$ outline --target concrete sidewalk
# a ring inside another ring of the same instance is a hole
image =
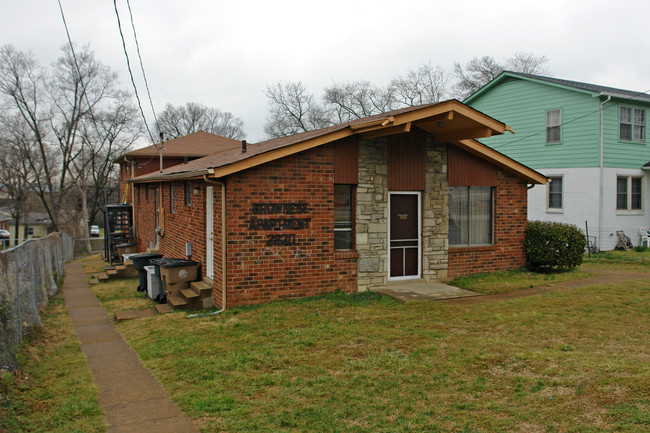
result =
[[[77,263],[65,264],[65,275],[63,289],[64,298],[83,352],[87,359],[87,364],[99,390],[98,401],[104,411],[109,433],[144,433],[148,432],[165,433],[198,433],[199,429],[194,426],[191,421],[172,401],[164,388],[143,365],[135,353],[126,343],[116,329],[111,318],[90,290],[81,264]]]

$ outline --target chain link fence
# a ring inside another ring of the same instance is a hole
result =
[[[39,310],[47,304],[50,297],[56,293],[64,271],[64,264],[74,258],[74,239],[66,233],[54,233],[44,238],[29,240],[15,247],[0,252],[0,330],[2,335],[0,339],[0,370],[15,370],[17,366],[14,352],[30,328],[41,325]]]

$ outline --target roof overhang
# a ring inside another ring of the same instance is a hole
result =
[[[329,128],[321,134],[316,133],[303,140],[298,139],[290,144],[276,147],[272,147],[273,140],[258,144],[262,146],[269,142],[269,150],[257,153],[242,154],[241,157],[219,166],[196,167],[196,163],[184,171],[182,166],[171,167],[159,173],[152,173],[128,180],[137,183],[199,179],[205,176],[212,178],[220,178],[329,143],[348,137],[372,138],[408,132],[415,126],[434,135],[434,141],[439,143],[488,137],[508,131],[512,132],[508,126],[456,100],[451,100],[409,109],[398,110],[382,115],[373,116],[366,121],[362,119],[339,127]],[[201,161],[195,159],[194,163]]]

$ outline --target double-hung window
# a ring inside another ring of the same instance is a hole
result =
[[[190,181],[186,181],[184,191],[185,189],[185,206],[191,206],[192,204],[192,184]]]
[[[629,107],[621,106],[619,114],[619,136],[620,140],[624,141],[645,142],[645,135],[646,113],[644,109],[633,108]]]
[[[334,184],[334,246],[335,250],[349,250],[354,248],[353,237],[353,214],[353,199],[354,185],[342,184]]]
[[[170,210],[173,215],[175,212],[175,185],[174,183],[170,183]]]
[[[561,122],[562,124],[561,115],[561,109],[556,109],[554,110],[550,110],[546,112],[546,143],[561,143]]]
[[[477,186],[451,186],[448,193],[449,209],[449,244],[453,246],[488,245],[493,244],[494,202],[494,188]]]
[[[616,199],[616,210],[643,210],[643,201],[642,184],[643,178],[639,177],[625,176],[617,176]]]
[[[548,209],[563,209],[563,178],[560,176],[549,177],[550,182],[548,185]]]

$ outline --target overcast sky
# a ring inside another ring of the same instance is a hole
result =
[[[364,80],[380,84],[428,62],[450,69],[454,61],[463,63],[476,56],[490,55],[499,60],[521,51],[548,56],[550,72],[556,77],[639,91],[650,90],[650,33],[646,27],[650,13],[650,3],[646,0],[548,0],[542,1],[470,0],[458,1],[414,0],[343,0],[311,1],[269,0],[130,0],[144,65],[156,110],[161,111],[167,103],[178,105],[188,102],[198,102],[230,112],[244,120],[248,140],[253,142],[262,140],[266,111],[265,87],[278,81],[301,81],[317,96],[332,82]],[[52,63],[60,54],[60,48],[67,40],[56,0],[22,0],[4,2],[0,16],[0,45],[11,44],[21,51],[31,51],[43,63]],[[73,42],[89,44],[101,61],[119,72],[122,86],[132,91],[112,0],[61,0]],[[117,0],[118,8],[140,94],[145,94],[138,65],[126,0]]]

